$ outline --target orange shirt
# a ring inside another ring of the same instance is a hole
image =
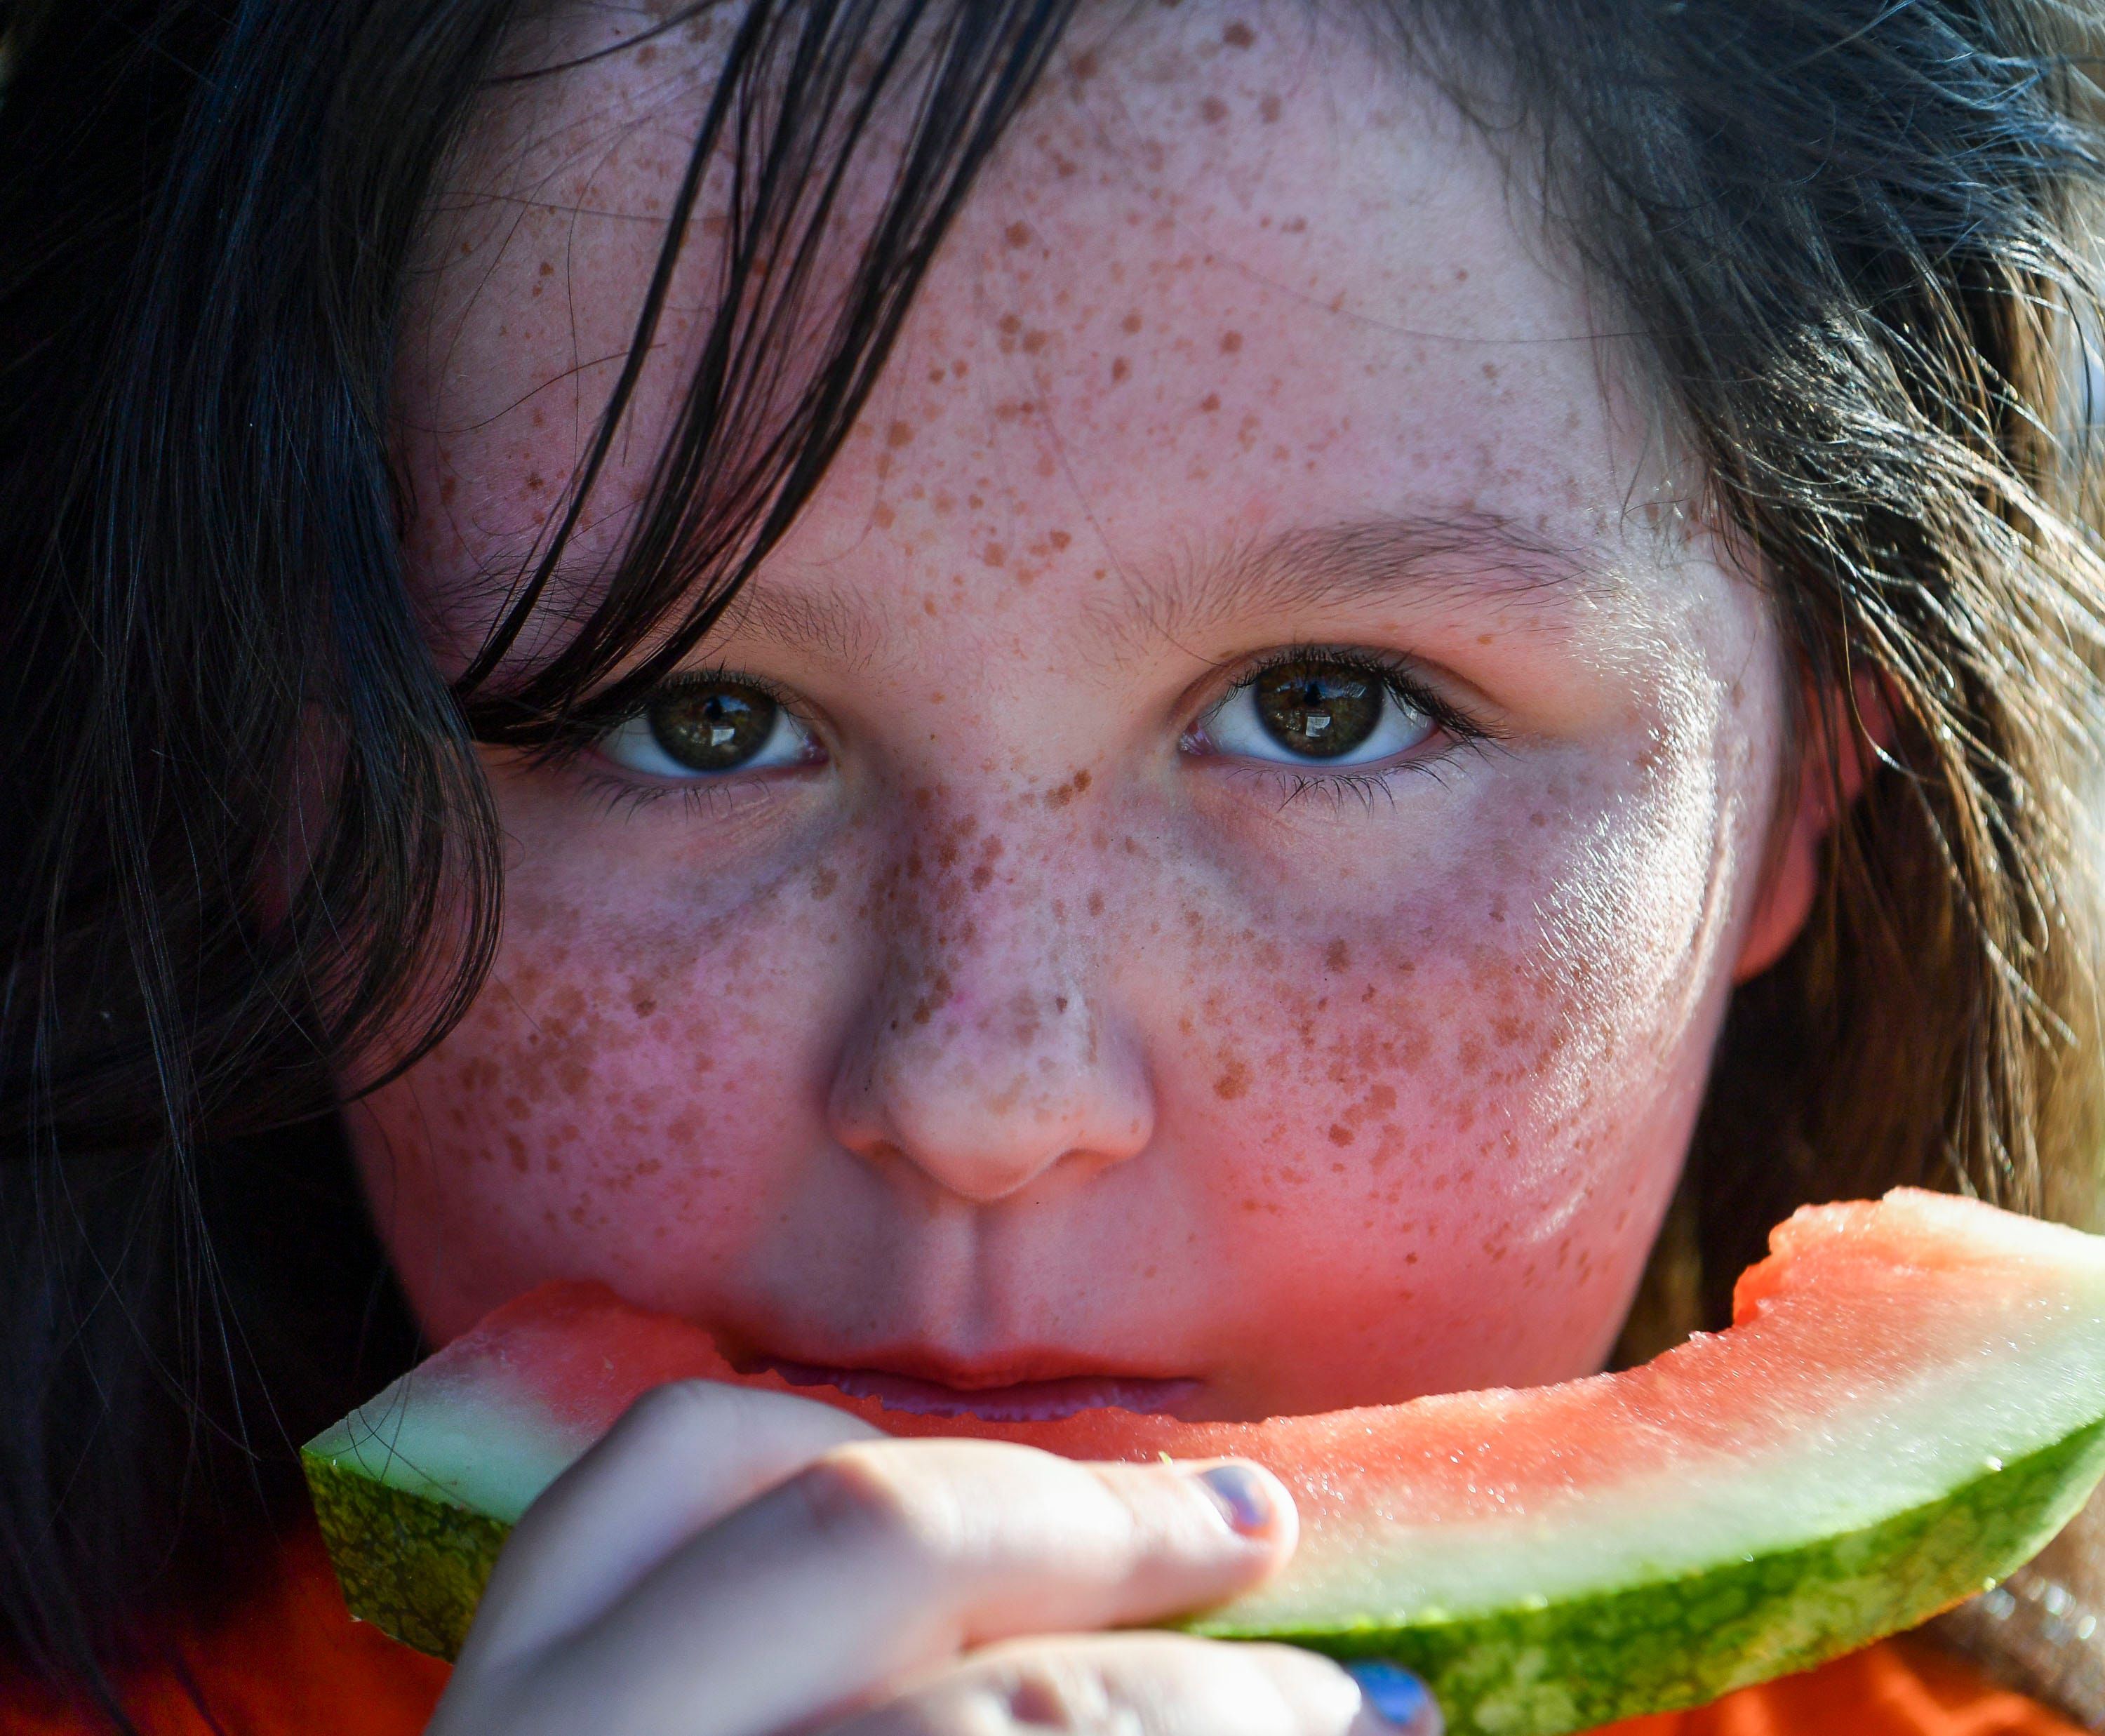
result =
[[[418,1736],[447,1679],[448,1667],[403,1647],[347,1616],[315,1534],[306,1531],[288,1543],[277,1584],[245,1604],[236,1617],[186,1649],[193,1678],[218,1722],[209,1722],[172,1677],[156,1677],[135,1685],[127,1708],[148,1736]],[[1698,1711],[1633,1719],[1598,1736],[2081,1736],[2076,1728],[1924,1642],[1903,1637],[1853,1653],[1811,1672],[1737,1692]],[[88,1736],[101,1726],[32,1690],[0,1694],[0,1729],[11,1736]]]

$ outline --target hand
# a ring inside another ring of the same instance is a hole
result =
[[[1175,1634],[1100,1632],[1204,1608],[1255,1586],[1285,1563],[1297,1537],[1291,1497],[1270,1474],[1253,1465],[1084,1465],[997,1442],[891,1440],[835,1409],[789,1396],[690,1381],[656,1389],[534,1505],[505,1548],[428,1736],[932,1736],[1111,1731],[1142,1736],[1394,1736],[1376,1708],[1412,1693],[1410,1678],[1372,1671],[1367,1691],[1330,1661],[1287,1647],[1222,1644]],[[1428,1702],[1410,1736],[1438,1729]]]

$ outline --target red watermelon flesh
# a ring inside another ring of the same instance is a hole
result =
[[[2105,1461],[2105,1242],[1951,1197],[1902,1189],[1881,1201],[1808,1209],[1773,1233],[1771,1256],[1741,1277],[1730,1331],[1699,1336],[1641,1368],[1544,1388],[1449,1394],[1387,1407],[1243,1424],[1198,1424],[1106,1408],[1035,1423],[921,1415],[730,1368],[699,1327],[628,1307],[598,1284],[547,1284],[500,1309],[307,1449],[319,1506],[356,1608],[442,1650],[456,1642],[502,1530],[643,1390],[672,1379],[708,1377],[825,1398],[895,1434],[994,1437],[1089,1459],[1248,1456],[1272,1468],[1295,1493],[1304,1539],[1294,1562],[1275,1583],[1194,1624],[1208,1631],[1397,1656],[1431,1676],[1457,1730],[1553,1731],[1708,1698],[1741,1682],[1802,1667],[1923,1617],[2023,1560],[2080,1503]]]

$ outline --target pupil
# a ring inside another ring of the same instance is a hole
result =
[[[1254,703],[1264,729],[1282,746],[1296,754],[1319,758],[1335,758],[1356,749],[1372,736],[1381,719],[1388,691],[1379,678],[1347,665],[1295,661],[1265,671],[1255,682]]]
[[[773,732],[779,708],[766,695],[752,688],[725,683],[688,687],[651,705],[647,714],[650,728],[660,748],[684,767],[699,772],[723,772],[735,769],[758,754]]]

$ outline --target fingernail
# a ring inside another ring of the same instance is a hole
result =
[[[1268,1530],[1274,1515],[1273,1502],[1263,1479],[1249,1466],[1231,1463],[1211,1466],[1196,1474],[1196,1479],[1215,1499],[1230,1527],[1240,1535],[1255,1537]]]
[[[1346,1664],[1344,1668],[1361,1688],[1365,1705],[1384,1722],[1410,1736],[1441,1736],[1445,1722],[1428,1689],[1415,1675],[1392,1663],[1381,1661],[1361,1661]]]

